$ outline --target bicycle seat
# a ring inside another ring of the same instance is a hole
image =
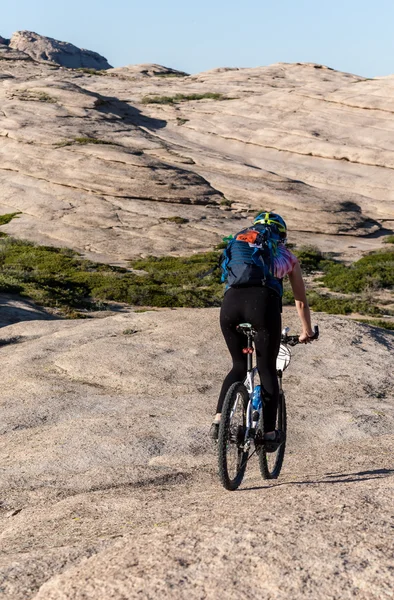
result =
[[[245,334],[246,335],[250,334],[254,335],[256,333],[251,324],[249,323],[241,323],[236,327],[237,331],[239,331]]]

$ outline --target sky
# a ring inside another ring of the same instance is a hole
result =
[[[191,73],[195,73],[218,67],[254,67],[280,62],[314,62],[367,77],[394,74],[394,0],[238,0],[138,0],[69,0],[57,3],[46,0],[19,0],[14,3],[8,2],[3,6],[0,27],[0,36],[9,37],[16,30],[29,30],[98,52],[106,57],[113,67],[144,63],[157,63]]]

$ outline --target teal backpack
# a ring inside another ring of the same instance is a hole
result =
[[[281,298],[283,292],[282,281],[274,276],[274,261],[277,249],[277,245],[281,238],[275,225],[263,224],[257,224],[239,232],[232,238],[225,238],[224,242],[229,240],[221,258],[222,282],[226,284],[226,288],[253,287],[260,286],[272,288]]]

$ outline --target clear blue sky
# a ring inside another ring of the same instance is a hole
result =
[[[280,61],[289,62],[313,62],[325,64],[334,68],[370,77],[394,73],[394,0],[222,0],[86,0],[66,0],[62,2],[49,2],[45,0],[19,0],[14,3],[8,2],[3,6],[0,25],[0,35],[7,38],[16,30],[26,29],[96,51],[105,56],[113,66],[151,62],[157,63],[194,73],[220,66],[260,66]]]

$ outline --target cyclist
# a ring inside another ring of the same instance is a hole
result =
[[[276,363],[281,337],[281,317],[282,307],[280,291],[283,277],[288,274],[295,299],[295,303],[302,326],[302,332],[299,338],[300,343],[309,343],[313,335],[310,313],[300,266],[298,260],[285,245],[287,234],[286,223],[280,215],[268,212],[257,215],[252,225],[266,225],[274,228],[280,237],[274,257],[274,270],[272,280],[267,279],[266,284],[252,285],[244,284],[240,287],[227,286],[221,308],[220,317],[221,329],[232,358],[233,364],[232,368],[225,378],[219,396],[216,413],[210,432],[212,439],[217,440],[222,407],[227,390],[232,384],[245,378],[247,367],[247,356],[243,353],[244,336],[236,331],[236,326],[243,322],[250,322],[256,331],[255,342],[257,366],[261,380],[264,420],[264,437],[268,442],[267,447],[273,452],[284,440],[284,433],[275,429],[276,417],[279,395],[279,389],[276,371]]]

